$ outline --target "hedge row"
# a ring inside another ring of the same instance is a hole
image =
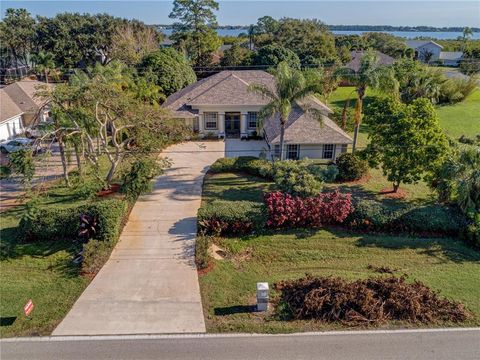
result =
[[[245,201],[229,201],[217,200],[200,208],[197,215],[198,223],[198,229],[201,234],[221,236],[219,235],[231,235],[246,234],[261,231],[264,227],[266,223],[265,211],[265,207],[261,204],[255,202]]]
[[[241,156],[243,157],[231,158],[222,158],[218,159],[215,163],[210,166],[210,171],[214,173],[231,172],[244,172],[248,174],[265,178],[269,180],[273,180],[273,163],[265,160],[250,156]]]
[[[355,211],[349,215],[346,221],[349,227],[358,229],[389,232],[391,231],[424,234],[453,235],[458,235],[462,232],[466,225],[465,218],[457,209],[449,207],[437,205],[429,205],[417,207],[411,206],[395,207],[389,206],[374,200],[362,200],[354,203]]]
[[[393,207],[374,200],[362,200],[351,203],[349,194],[329,193],[310,198],[295,197],[277,192],[265,194],[265,205],[246,201],[225,201],[217,200],[199,209],[198,215],[199,233],[218,236],[223,235],[243,235],[260,232],[267,227],[276,228],[316,227],[332,224],[340,224],[351,229],[386,232],[406,233],[424,235],[456,236],[464,234],[467,227],[466,220],[457,209],[438,205],[432,205],[417,207]],[[475,243],[475,233],[469,241]]]
[[[25,218],[21,220],[19,228],[20,236],[26,241],[48,241],[62,239],[74,239],[78,238],[80,227],[80,215],[87,214],[96,218],[98,225],[96,230],[95,239],[102,241],[116,241],[120,233],[122,222],[127,210],[127,201],[116,199],[109,199],[107,200],[95,202],[91,204],[66,208],[51,208],[43,209],[35,216],[27,219]]]

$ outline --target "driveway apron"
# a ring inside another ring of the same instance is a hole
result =
[[[203,179],[208,167],[217,159],[224,156],[225,147],[223,142],[187,142],[169,147],[163,154],[173,162],[173,166],[157,179],[152,193],[140,197],[133,208],[128,221],[110,258],[81,296],[64,319],[54,331],[53,335],[145,334],[164,333],[194,333],[205,332],[205,327],[197,275],[194,259],[194,253],[196,230],[196,214],[200,205]]]

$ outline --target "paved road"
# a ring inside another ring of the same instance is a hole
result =
[[[224,142],[188,142],[170,147],[166,150],[168,158],[173,161],[173,165],[164,175],[159,177],[152,193],[143,196],[136,202],[118,243],[108,261],[77,301],[65,318],[54,331],[53,335],[147,334],[156,333],[197,333],[205,331],[205,327],[196,268],[194,262],[194,252],[196,229],[196,214],[200,205],[203,177],[209,166],[218,158],[224,156]]]
[[[67,360],[80,359],[198,359],[219,360],[234,359],[243,360],[248,359],[289,360],[314,359],[318,360],[325,359],[333,360],[348,359],[388,360],[402,359],[468,360],[480,358],[480,329],[467,330],[450,330],[387,332],[359,332],[260,336],[250,335],[231,336],[147,337],[126,337],[121,339],[105,337],[96,339],[86,338],[81,340],[49,339],[41,339],[1,343],[1,360],[20,359],[63,359]]]

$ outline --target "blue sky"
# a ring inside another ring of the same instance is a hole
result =
[[[458,1],[454,0],[444,1],[406,1],[393,0],[373,1],[356,0],[352,1],[312,1],[273,0],[253,1],[246,0],[240,1],[219,1],[220,9],[217,15],[220,25],[242,25],[256,22],[257,18],[267,14],[273,17],[317,18],[329,24],[409,25],[450,26],[471,26],[480,27],[480,1]],[[167,17],[171,10],[173,1],[161,0],[113,0],[109,1],[77,0],[50,1],[40,0],[32,1],[10,0],[1,0],[2,17],[6,7],[25,8],[35,15],[52,16],[59,12],[88,12],[92,13],[105,12],[116,16],[139,19],[149,24],[167,24],[173,21]]]

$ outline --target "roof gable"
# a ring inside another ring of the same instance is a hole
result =
[[[0,122],[3,122],[17,116],[19,116],[23,114],[23,112],[15,103],[9,96],[5,91],[4,87],[3,89],[0,89]]]

